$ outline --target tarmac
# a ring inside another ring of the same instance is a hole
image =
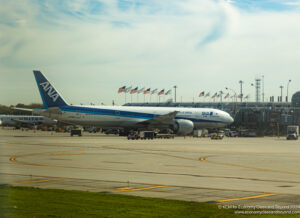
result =
[[[44,188],[116,193],[120,194],[180,200],[216,203],[222,207],[231,208],[238,205],[287,208],[300,210],[300,140],[289,141],[282,137],[240,138],[225,138],[221,140],[212,140],[208,138],[176,137],[172,139],[140,140],[129,140],[125,137],[110,135],[86,133],[81,137],[76,136],[70,137],[69,133],[12,130],[11,128],[1,128],[0,133],[0,185],[26,186]]]

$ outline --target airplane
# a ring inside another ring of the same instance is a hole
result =
[[[90,105],[86,106],[80,105],[72,105],[68,104],[54,87],[40,71],[34,69],[33,73],[43,102],[44,108],[36,109],[32,110],[34,114],[39,114],[59,121],[67,124],[84,126],[92,126],[102,128],[117,128],[122,129],[126,132],[134,130],[172,129],[177,135],[186,135],[190,133],[195,129],[208,128],[217,128],[224,127],[232,123],[234,120],[227,112],[216,109],[206,108],[188,108],[166,107],[146,107],[124,106],[96,106]]]
[[[44,125],[54,125],[58,122],[55,120],[53,120],[49,118],[41,116],[20,115],[0,115],[0,126],[7,126],[22,127],[26,127],[43,124]]]

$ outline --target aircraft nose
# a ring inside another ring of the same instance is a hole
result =
[[[229,115],[227,119],[229,121],[226,121],[230,124],[234,122],[234,119]]]

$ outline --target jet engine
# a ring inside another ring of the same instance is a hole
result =
[[[175,134],[180,135],[186,135],[192,132],[194,128],[194,123],[192,121],[183,119],[179,119],[175,121],[173,125],[173,128],[172,128]]]

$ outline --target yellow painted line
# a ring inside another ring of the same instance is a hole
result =
[[[82,155],[82,153],[53,153],[52,155],[54,156],[67,155]]]
[[[162,185],[158,186],[154,186],[142,188],[126,189],[118,190],[114,190],[109,192],[115,193],[118,192],[136,191],[139,191],[153,189],[167,187],[173,187],[170,185]]]
[[[265,197],[276,195],[280,195],[276,193],[271,193],[269,194],[265,194],[253,196],[238,198],[226,199],[222,200],[218,200],[216,201],[221,203],[222,202],[237,201],[242,200],[253,199]]]
[[[10,183],[12,185],[18,185],[23,184],[36,183],[45,182],[54,181],[63,180],[63,178],[57,178],[55,179],[49,179],[35,180],[25,181]]]
[[[117,189],[121,190],[132,189],[130,188],[132,187],[124,187],[120,188]]]

